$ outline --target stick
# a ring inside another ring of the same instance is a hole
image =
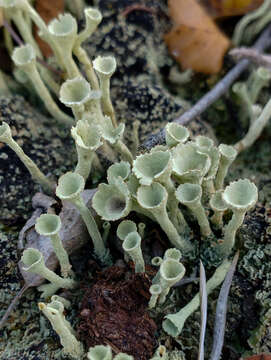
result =
[[[229,55],[233,56],[236,60],[244,59],[245,58],[256,64],[258,66],[262,66],[271,69],[271,56],[269,55],[265,55],[261,53],[257,50],[252,48],[240,47],[241,48],[236,48],[232,49],[229,53]]]
[[[173,121],[179,124],[184,125],[186,124],[202,113],[212,104],[218,99],[229,89],[232,84],[244,71],[248,66],[251,63],[249,59],[244,59],[239,62],[216,84],[214,88],[207,93],[190,109],[178,118]],[[263,51],[271,45],[271,24],[266,29],[260,36],[252,48],[259,51]],[[149,150],[153,147],[158,144],[163,144],[165,137],[165,129],[161,129],[156,135],[152,135],[141,145],[140,150]]]

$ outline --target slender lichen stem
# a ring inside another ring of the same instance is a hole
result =
[[[164,330],[171,336],[176,337],[180,334],[183,328],[184,324],[187,319],[200,305],[200,294],[198,293],[187,305],[178,312],[174,314],[167,315],[165,320],[164,320],[162,325]],[[208,295],[217,287],[222,283],[232,263],[228,260],[224,260],[224,261],[216,270],[212,277],[207,281],[206,288]]]
[[[93,67],[92,63],[87,54],[85,50],[80,46],[81,47],[75,47],[73,50],[74,55],[78,58],[79,61],[83,64],[85,73],[86,73],[86,76],[91,85],[91,88],[94,90],[99,90],[99,84],[98,79],[93,68]]]
[[[51,236],[51,241],[55,252],[59,261],[61,270],[61,274],[65,279],[70,274],[71,266],[68,255],[66,251],[63,246],[62,242],[58,234],[56,234]]]
[[[77,145],[76,146],[78,158],[77,166],[76,167],[75,172],[80,174],[85,180],[86,181],[88,179],[91,169],[94,156],[95,153],[89,149],[85,149]]]
[[[235,239],[237,230],[240,228],[244,220],[245,215],[245,211],[240,211],[234,210],[232,218],[225,228],[223,242],[219,247],[219,252],[225,256],[229,255],[235,243]]]
[[[32,70],[30,75],[29,76],[30,79],[35,89],[44,103],[46,108],[52,116],[62,124],[69,126],[73,125],[74,123],[73,119],[60,110],[57,105],[54,101],[50,94],[48,90],[45,86],[37,70],[36,66],[33,66],[31,70]]]
[[[10,140],[7,144],[17,155],[26,167],[30,173],[33,179],[37,181],[44,189],[47,193],[52,194],[54,193],[54,189],[55,187],[54,183],[49,180],[41,171],[33,161],[26,155],[22,149],[17,143],[15,140],[11,139]]]
[[[123,142],[122,140],[118,140],[115,144],[112,145],[115,150],[120,154],[122,159],[129,162],[132,166],[133,162],[133,156],[129,149],[128,148]]]
[[[239,153],[252,145],[258,138],[261,134],[263,129],[271,118],[271,98],[265,106],[262,112],[258,118],[252,123],[245,137],[234,145],[235,148],[238,152]]]
[[[81,215],[87,227],[89,233],[92,239],[94,247],[94,251],[99,258],[103,259],[106,253],[106,249],[101,235],[99,231],[98,227],[93,216],[90,211],[86,206],[81,196],[79,196],[76,200],[72,201],[77,208]]]

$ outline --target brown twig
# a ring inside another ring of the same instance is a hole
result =
[[[134,11],[138,11],[138,10],[146,12],[148,12],[154,15],[157,14],[157,10],[153,8],[147,6],[143,4],[134,4],[132,5],[127,7],[121,14],[125,17],[129,14]]]
[[[251,62],[250,59],[243,59],[234,66],[222,79],[191,108],[178,118],[173,121],[179,124],[184,125],[191,121],[202,113],[225,93],[236,79],[243,73]],[[268,48],[271,44],[271,24],[266,29],[260,36],[252,48],[260,52]],[[156,134],[150,136],[141,146],[140,151],[149,150],[153,147],[158,144],[162,144],[165,139],[165,130],[163,129]]]
[[[24,44],[20,37],[17,34],[7,20],[4,19],[3,22],[4,27],[6,28],[14,40],[18,45],[22,45]]]
[[[240,47],[241,48],[236,48],[232,49],[229,53],[229,55],[233,56],[236,60],[247,59],[254,63],[258,66],[262,66],[271,69],[271,56],[262,54],[257,50],[252,48]]]

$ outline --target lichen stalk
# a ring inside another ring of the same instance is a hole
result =
[[[258,118],[252,123],[247,133],[244,138],[235,144],[234,146],[238,153],[239,153],[252,145],[258,138],[261,135],[262,131],[270,119],[271,115],[271,98],[265,106],[262,112]]]
[[[68,355],[75,359],[80,359],[84,356],[84,351],[83,344],[78,341],[75,336],[75,332],[71,326],[65,318],[63,313],[64,311],[64,307],[62,303],[58,301],[53,301],[47,305],[44,303],[38,303],[39,308],[48,319],[50,322],[53,328],[59,336],[61,344],[63,347],[63,352]]]
[[[177,337],[182,331],[184,324],[187,319],[193,312],[197,310],[200,305],[200,294],[198,293],[185,307],[175,314],[170,314],[166,316],[162,324],[164,331],[173,337]],[[222,283],[232,263],[228,260],[224,260],[222,264],[218,267],[212,277],[207,281],[206,288],[208,295],[217,287]]]
[[[49,180],[45,175],[30,158],[26,155],[22,149],[12,137],[11,130],[7,123],[3,123],[0,127],[0,141],[5,143],[13,150],[23,163],[26,167],[34,180],[38,182],[48,194],[53,194],[55,186],[54,183]]]
[[[236,233],[237,231],[241,226],[244,220],[245,216],[245,211],[234,211],[234,212],[230,221],[226,226],[224,230],[224,235],[222,244],[219,245],[219,252],[225,256],[230,254],[231,251],[234,246],[235,242]]]

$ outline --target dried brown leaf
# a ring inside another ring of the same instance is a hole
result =
[[[59,14],[64,12],[64,0],[56,0],[52,1],[44,0],[36,0],[35,3],[35,8],[36,10],[46,23],[47,23],[57,16]],[[35,37],[38,44],[43,54],[46,58],[51,56],[53,53],[51,49],[48,44],[41,39],[38,35],[38,31],[39,30],[35,29]]]
[[[165,40],[173,57],[179,62],[183,69],[192,69],[197,72],[201,72],[209,74],[218,73],[221,69],[224,55],[230,45],[230,41],[219,29],[203,8],[198,3],[196,0],[170,0],[169,3],[170,14],[174,25],[173,29],[165,36]]]
[[[246,14],[247,12],[252,11],[258,8],[263,2],[263,0],[201,0],[200,2],[204,5],[210,15],[215,18],[234,16]]]

